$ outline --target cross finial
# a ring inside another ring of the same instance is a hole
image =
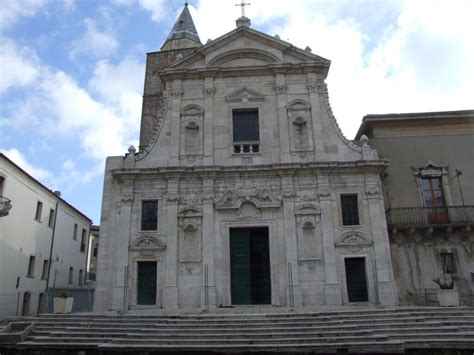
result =
[[[241,3],[239,4],[235,4],[235,6],[240,6],[241,8],[241,17],[245,17],[245,6],[250,5],[252,4],[250,3],[245,3],[245,0],[241,0]]]

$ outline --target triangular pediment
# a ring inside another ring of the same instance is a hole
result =
[[[220,68],[225,67],[260,66],[276,65],[284,63],[311,63],[329,67],[330,61],[314,54],[309,51],[300,49],[278,38],[270,36],[266,34],[247,27],[240,27],[216,39],[197,49],[194,53],[166,68],[165,71],[170,70],[200,68]]]
[[[264,99],[264,95],[256,91],[246,87],[242,87],[242,88],[236,90],[232,92],[225,97],[226,102],[248,102],[263,101]]]

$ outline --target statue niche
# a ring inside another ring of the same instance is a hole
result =
[[[180,146],[181,154],[190,157],[199,156],[203,154],[203,124],[204,110],[200,106],[194,105],[187,105],[181,112],[181,142]]]
[[[287,107],[287,113],[288,117],[291,148],[292,152],[309,151],[313,150],[313,142],[311,133],[311,106],[306,102],[302,100],[293,100]]]

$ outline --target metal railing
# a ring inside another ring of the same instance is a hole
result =
[[[0,196],[0,217],[7,216],[9,213],[9,211],[12,207],[11,201],[7,198],[3,196]]]
[[[425,226],[445,224],[447,225],[452,224],[462,225],[474,223],[474,208],[473,204],[468,206],[457,206],[435,207],[414,207],[392,208],[387,211],[387,224],[393,226]]]

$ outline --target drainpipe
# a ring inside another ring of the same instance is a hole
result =
[[[57,200],[55,210],[53,227],[52,234],[51,244],[50,249],[49,262],[47,276],[45,292],[46,297],[45,298],[45,306],[43,309],[45,312],[48,305],[49,298],[48,287],[49,289],[50,274],[52,263],[52,258],[53,250],[55,235],[57,218],[58,214],[59,200]]]

